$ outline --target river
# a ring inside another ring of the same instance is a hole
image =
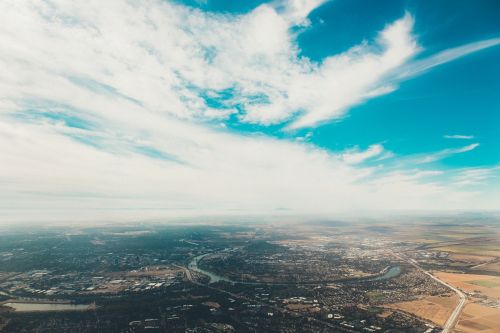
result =
[[[195,257],[190,261],[188,265],[188,269],[205,275],[209,277],[209,284],[222,281],[227,282],[232,284],[259,285],[279,285],[302,284],[315,284],[328,283],[328,281],[321,282],[321,281],[308,282],[296,283],[272,283],[260,282],[240,281],[231,279],[203,269],[198,266],[199,262],[205,257],[211,253],[207,253]],[[389,279],[393,278],[397,276],[401,273],[401,268],[398,266],[394,266],[386,269],[384,273],[372,277],[362,278],[353,278],[352,280],[348,280],[330,281],[333,283],[356,283],[374,281],[380,281]]]
[[[209,271],[201,269],[198,265],[198,264],[202,259],[210,254],[211,253],[207,253],[193,258],[189,263],[188,265],[188,269],[205,275],[209,277],[210,278],[209,283],[213,283],[221,281],[232,283],[236,283],[241,281],[235,281],[230,279],[223,276],[221,276]],[[248,283],[243,282],[246,284]]]

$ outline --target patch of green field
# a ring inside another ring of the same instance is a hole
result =
[[[368,292],[367,295],[373,303],[374,302],[379,302],[384,300],[384,294],[379,292]]]
[[[500,287],[500,280],[494,279],[490,280],[479,280],[467,281],[467,283],[479,286],[490,288]]]
[[[378,314],[383,312],[384,311],[382,308],[372,307],[371,307],[366,310],[366,311],[371,314]]]
[[[464,245],[458,245],[456,246],[452,245],[450,246],[436,247],[435,250],[437,250],[455,253],[468,254],[487,256],[500,256],[500,250],[497,245],[490,245],[480,246],[474,245],[470,246]]]

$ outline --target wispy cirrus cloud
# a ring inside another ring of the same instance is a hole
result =
[[[500,45],[500,38],[494,38],[478,41],[477,41],[464,45],[442,51],[423,59],[411,62],[411,63],[401,68],[397,75],[399,79],[409,78],[418,75],[435,67],[481,50]]]
[[[458,134],[455,134],[451,135],[444,135],[443,137],[447,139],[453,139],[466,140],[470,140],[475,138],[475,136],[471,135],[464,135]]]
[[[457,175],[454,177],[453,182],[454,186],[458,186],[461,187],[475,185],[480,185],[486,181],[493,179],[498,177],[498,172],[500,169],[500,167],[479,168],[478,167],[474,168],[468,168],[458,171]]]
[[[380,161],[395,156],[392,152],[388,151],[380,144],[374,144],[369,146],[366,150],[360,150],[356,148],[345,151],[341,154],[343,161],[349,164],[358,164],[369,160],[376,161]]]
[[[478,143],[474,143],[469,145],[457,148],[449,148],[441,150],[436,152],[423,154],[420,156],[413,159],[414,163],[420,164],[429,163],[444,159],[454,155],[459,154],[465,153],[474,150],[481,145]]]

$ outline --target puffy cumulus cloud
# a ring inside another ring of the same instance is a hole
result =
[[[228,132],[203,120],[224,118],[237,113],[241,120],[266,124],[292,120],[291,127],[308,126],[340,115],[352,104],[394,88],[380,83],[384,74],[402,64],[419,49],[411,34],[412,19],[409,15],[387,26],[373,45],[366,43],[316,64],[297,56],[298,51],[289,30],[292,25],[303,24],[309,12],[322,2],[290,1],[260,6],[248,14],[236,16],[206,13],[169,2],[150,0],[141,3],[126,1],[1,1],[0,6],[0,149],[0,214],[3,219],[51,219],[57,216],[63,219],[160,216],[185,214],[270,213],[281,211],[292,213],[318,214],[369,209],[405,208],[463,207],[463,201],[447,201],[461,194],[427,173],[401,170],[386,172],[377,166],[363,165],[364,161],[382,159],[389,154],[379,143],[365,151],[353,150],[337,154],[320,149],[310,144]],[[481,206],[481,200],[466,198],[470,207]]]

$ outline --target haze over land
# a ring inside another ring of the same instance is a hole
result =
[[[119,333],[172,332],[186,333],[257,332],[337,332],[494,333],[500,326],[500,240],[499,219],[487,215],[430,216],[362,221],[328,220],[291,221],[286,219],[256,223],[250,219],[242,223],[200,220],[168,224],[143,223],[91,226],[19,226],[0,229],[0,331],[6,333],[50,331],[55,332],[115,332]]]

